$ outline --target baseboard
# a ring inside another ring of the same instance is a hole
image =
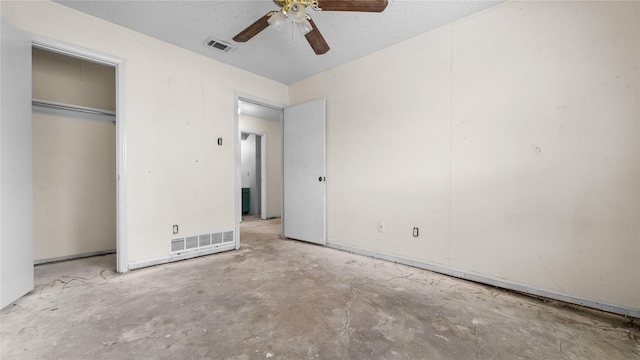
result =
[[[34,265],[39,265],[49,263],[64,261],[72,260],[77,259],[89,257],[116,253],[116,249],[110,249],[112,250],[107,250],[85,253],[58,257],[38,260],[34,260]]]
[[[640,309],[636,309],[603,302],[538,288],[523,284],[480,274],[447,267],[440,265],[396,256],[362,249],[345,245],[333,243],[327,243],[328,247],[356,254],[380,259],[427,270],[446,275],[475,282],[502,288],[532,295],[551,299],[604,311],[634,318],[640,318]]]
[[[226,251],[235,250],[235,242],[232,242],[226,245],[209,248],[202,250],[198,250],[190,252],[171,255],[164,257],[143,260],[130,262],[128,265],[128,269],[131,270],[174,262],[212,254]]]

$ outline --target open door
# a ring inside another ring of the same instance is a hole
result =
[[[0,307],[4,307],[33,289],[34,285],[33,252],[33,201],[32,186],[31,71],[31,41],[26,35],[14,27],[4,18],[0,17],[1,33],[0,65],[1,69],[0,110],[0,245]]]
[[[325,99],[323,98],[284,109],[283,134],[283,237],[321,244],[326,244],[325,227]]]

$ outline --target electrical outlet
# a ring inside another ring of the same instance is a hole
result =
[[[173,232],[174,236],[176,234],[178,234],[179,230],[179,229],[178,225],[173,225]]]
[[[385,223],[383,222],[378,222],[378,232],[383,233],[385,232]]]
[[[418,237],[419,235],[419,229],[418,227],[414,227],[413,230],[413,237]]]

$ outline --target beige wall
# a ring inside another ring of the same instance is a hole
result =
[[[327,179],[327,232],[329,242],[411,259],[560,293],[640,309],[640,200],[639,134],[640,2],[510,2],[289,86],[290,105],[321,97],[327,97]],[[378,221],[386,222],[386,232],[377,232]],[[420,237],[412,238],[412,227],[420,227]]]
[[[39,260],[116,249],[116,237],[115,128],[114,124],[33,114],[33,172],[34,194],[34,259]]]
[[[128,221],[128,263],[167,258],[173,223],[180,225],[180,235],[199,234],[213,231],[232,230],[235,226],[235,208],[234,95],[236,91],[279,103],[286,103],[288,95],[287,86],[244,71],[51,2],[15,2],[1,1],[2,15],[23,31],[126,59],[125,95],[123,93],[126,140],[128,201],[127,208],[123,210]],[[216,144],[218,136],[224,139],[223,147]]]
[[[42,260],[116,249],[116,141],[114,124],[33,114],[33,167],[34,211],[34,260]],[[35,99],[115,111],[115,68],[109,67],[34,48],[32,52],[32,92]]]
[[[240,114],[239,117],[240,130],[249,132],[265,134],[267,139],[267,164],[261,165],[266,168],[267,188],[267,218],[277,217],[281,216],[282,183],[281,182],[281,123],[276,121],[267,120]]]
[[[33,71],[32,86],[33,98],[38,99],[106,110],[115,111],[115,96],[116,92],[115,85],[115,68],[35,48],[32,51],[32,61]]]
[[[640,201],[639,134],[640,2],[511,2],[294,84],[288,87],[49,2],[1,2],[2,14],[20,29],[126,59],[126,118],[129,201],[126,215],[129,222],[129,261],[165,257],[172,224],[180,224],[181,232],[193,234],[234,227],[234,148],[228,140],[222,148],[215,145],[215,138],[233,139],[234,90],[279,103],[300,103],[314,98],[327,97],[327,206],[327,234],[331,242],[403,257],[580,297],[640,309]],[[377,232],[377,221],[386,222],[386,233]],[[410,236],[414,225],[420,228],[420,238]]]

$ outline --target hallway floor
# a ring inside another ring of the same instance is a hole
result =
[[[545,302],[505,291],[401,265],[351,254],[324,247],[279,238],[280,221],[248,218],[241,225],[241,250],[233,251],[134,271],[121,275],[115,273],[115,255],[36,266],[36,290],[1,311],[1,359],[381,359],[640,359],[640,332],[638,322],[590,310],[578,310],[558,302]]]

